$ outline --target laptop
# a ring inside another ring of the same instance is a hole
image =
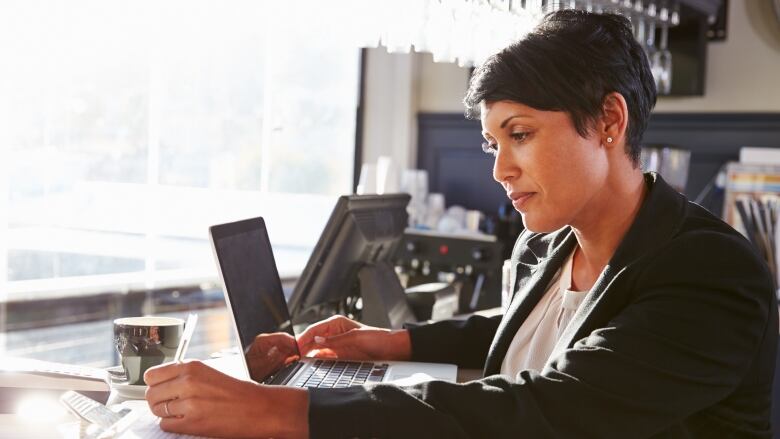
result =
[[[263,217],[259,217],[210,227],[210,239],[224,288],[225,299],[231,311],[233,326],[241,346],[243,370],[244,377],[259,383],[310,388],[338,388],[373,383],[388,382],[407,384],[436,379],[455,382],[458,368],[453,364],[387,361],[353,361],[302,357],[295,342],[295,334]]]

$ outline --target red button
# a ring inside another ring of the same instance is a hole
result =
[[[439,249],[439,253],[442,255],[446,255],[448,253],[449,249],[447,245],[440,245]]]

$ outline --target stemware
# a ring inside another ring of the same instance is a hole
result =
[[[345,9],[364,12],[368,16],[376,16],[376,20],[361,20],[359,25],[345,26],[344,31],[353,35],[362,47],[375,47],[379,42],[390,52],[408,53],[413,47],[416,52],[431,52],[435,62],[457,62],[460,67],[473,67],[481,64],[490,55],[527,34],[545,14],[564,9],[577,9],[595,13],[615,13],[623,15],[630,20],[634,37],[645,51],[660,93],[668,93],[671,82],[671,54],[668,49],[668,29],[680,22],[679,2],[672,0],[399,0],[393,3],[387,3],[380,0],[344,0]],[[659,49],[656,39],[659,32],[663,43]]]
[[[544,11],[546,13],[550,13],[559,10],[564,9],[564,5],[563,4],[564,0],[546,0],[543,5]]]
[[[389,53],[409,53],[418,36],[416,30],[422,26],[425,15],[424,14],[427,4],[418,0],[396,0],[390,8],[386,3],[382,12],[388,19],[381,34],[381,41]]]
[[[633,26],[634,36],[644,51],[646,42],[646,20],[644,8],[642,0],[635,0],[632,8],[630,12],[631,21]]]
[[[597,10],[598,6],[594,0],[581,0],[577,2],[577,6],[578,8],[587,12],[599,12],[601,11]]]
[[[481,31],[473,25],[481,19],[476,13],[479,8],[472,2],[459,2],[453,11],[454,21],[453,39],[449,41],[454,47],[453,51],[457,59],[457,64],[461,67],[474,67],[475,33]]]
[[[647,3],[644,20],[645,24],[645,32],[643,46],[649,62],[652,68],[652,60],[654,55],[657,50],[655,46],[656,26],[656,17],[657,11],[655,1],[651,1]]]
[[[432,12],[432,19],[430,23],[432,26],[431,32],[433,37],[430,43],[434,62],[456,62],[457,58],[452,42],[455,38],[456,27],[455,14],[456,0],[441,0],[434,3],[434,9]]]
[[[672,55],[668,47],[669,22],[663,21],[660,25],[660,40],[658,50],[654,53],[651,67],[656,83],[657,89],[659,94],[667,95],[671,92],[672,60]]]

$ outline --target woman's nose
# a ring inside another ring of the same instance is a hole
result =
[[[497,150],[494,161],[493,174],[494,179],[499,183],[510,181],[517,176],[519,169],[514,162],[512,155],[504,148],[497,146]]]

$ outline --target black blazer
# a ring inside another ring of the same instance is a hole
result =
[[[523,371],[519,381],[498,374],[509,343],[577,242],[569,226],[550,234],[522,233],[513,251],[512,266],[516,274],[514,299],[503,319],[474,316],[465,321],[444,321],[410,330],[414,360],[453,362],[464,368],[484,367],[485,378],[462,384],[436,381],[410,387],[385,385],[310,391],[309,423],[312,437],[374,437],[679,438],[770,437],[769,409],[778,333],[778,309],[772,280],[766,266],[742,236],[701,207],[687,201],[655,174],[647,174],[648,194],[629,231],[556,346],[543,371]]]

